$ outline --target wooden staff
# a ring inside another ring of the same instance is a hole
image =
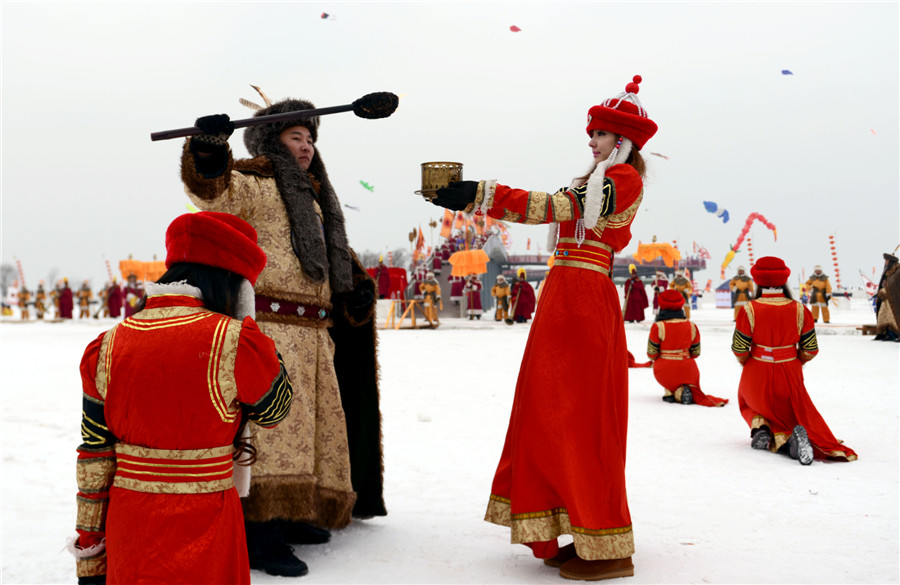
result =
[[[370,119],[376,119],[390,116],[396,109],[400,99],[395,94],[388,92],[376,92],[364,96],[358,99],[351,104],[314,109],[304,110],[246,118],[232,121],[235,128],[239,128],[307,118],[343,112],[352,111],[359,117]],[[202,134],[202,130],[195,126],[184,128],[160,131],[151,133],[151,140],[156,141]]]

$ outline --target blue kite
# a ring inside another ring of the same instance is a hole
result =
[[[719,207],[716,203],[709,201],[704,201],[703,204],[707,212],[714,214],[722,219],[723,223],[727,223],[729,220],[729,214],[727,210]]]
[[[785,69],[781,71],[782,75],[793,75],[793,72],[789,70]]]

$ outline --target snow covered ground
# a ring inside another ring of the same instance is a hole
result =
[[[833,312],[832,324],[818,326],[820,356],[805,367],[807,388],[834,433],[860,454],[853,463],[816,463],[806,468],[785,457],[749,449],[748,428],[737,410],[736,393],[740,370],[730,351],[732,331],[731,310],[714,309],[711,298],[693,316],[702,334],[701,384],[706,392],[732,400],[722,409],[665,404],[650,369],[630,369],[628,488],[636,542],[635,576],[626,583],[897,583],[900,578],[898,539],[898,391],[900,387],[900,344],[873,341],[854,327],[875,321],[866,303]],[[483,522],[491,480],[502,446],[528,326],[448,319],[436,330],[383,330],[380,335],[387,517],[353,523],[325,545],[297,547],[296,553],[311,566],[302,583],[562,583],[557,572],[532,557],[527,547],[509,545],[509,530]],[[2,375],[2,583],[75,583],[74,560],[63,550],[65,538],[75,533],[75,448],[80,442],[80,385],[78,365],[84,346],[113,322],[24,323],[6,320],[0,326],[0,371]],[[650,322],[626,325],[629,348],[642,361]],[[255,583],[283,583],[287,580],[253,572]]]

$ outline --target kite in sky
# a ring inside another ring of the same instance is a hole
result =
[[[793,75],[793,72],[789,70],[785,69],[784,69],[781,71],[782,75]]]
[[[374,192],[374,186],[367,183],[367,182],[360,180],[360,184],[366,189],[371,192]]]
[[[718,217],[722,219],[723,223],[727,223],[729,220],[729,214],[727,210],[723,208],[719,208],[715,202],[708,201],[704,201],[703,204],[707,212],[713,213]]]
[[[325,19],[336,20],[336,18],[335,16],[328,13],[323,12],[321,15],[321,19]]]
[[[515,25],[513,25],[509,27],[509,30],[513,32],[520,32],[522,29]]]
[[[359,207],[352,206],[348,204],[344,204],[344,207],[346,207],[355,211],[359,211]]]
[[[669,161],[669,157],[660,153],[655,152],[651,152],[650,154],[664,159]]]

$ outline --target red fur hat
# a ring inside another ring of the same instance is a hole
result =
[[[766,256],[759,259],[751,268],[751,275],[755,283],[759,286],[773,288],[785,285],[791,272],[782,259],[770,256]]]
[[[586,130],[589,136],[594,129],[609,131],[629,139],[639,151],[657,131],[658,127],[648,116],[637,96],[642,79],[640,75],[635,75],[632,82],[627,84],[624,92],[615,97],[605,100],[602,104],[591,107],[588,113],[588,124]]]
[[[658,302],[661,309],[672,310],[680,310],[684,304],[684,298],[681,293],[673,289],[668,289],[659,294]]]
[[[174,264],[184,262],[196,263],[225,269],[240,275],[247,279],[253,286],[266,264],[267,258],[263,251],[257,244],[257,232],[250,224],[236,216],[226,213],[204,211],[180,215],[170,225],[166,233],[166,243],[167,255],[165,264],[168,269]]]

